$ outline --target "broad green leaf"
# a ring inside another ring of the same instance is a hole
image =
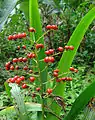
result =
[[[14,8],[18,0],[4,0],[0,1],[0,32],[2,28],[7,19],[7,18]]]
[[[95,81],[83,91],[75,101],[73,104],[73,105],[70,111],[66,117],[66,118],[62,120],[74,120],[78,114],[79,114],[81,110],[83,110],[92,97],[94,97],[95,95]]]
[[[25,105],[26,108],[28,112],[32,112],[35,111],[33,112],[38,111],[42,111],[41,104],[35,103],[26,102]],[[10,106],[12,107],[8,107],[0,111],[0,116],[8,114],[12,114],[12,113],[16,114],[16,111],[14,106]]]
[[[68,72],[74,58],[76,54],[78,48],[82,40],[84,35],[92,21],[95,19],[95,7],[89,11],[80,22],[73,33],[67,45],[72,45],[74,46],[74,50],[72,51],[64,51],[64,52],[59,63],[58,67],[60,71],[60,75],[61,73],[65,73]],[[64,92],[65,84],[60,83],[56,88],[54,91],[55,94],[60,96],[64,97]],[[59,114],[60,112],[60,107],[58,105],[54,104],[52,107],[56,112],[57,113]]]

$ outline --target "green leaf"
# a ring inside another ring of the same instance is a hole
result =
[[[20,91],[20,87],[16,86],[18,85],[14,83],[10,83],[9,86],[12,87],[11,92],[12,95],[15,100],[15,101],[17,105],[17,107],[15,107],[19,109],[16,109],[18,113],[18,114],[20,118],[20,120],[24,120],[29,119],[28,114],[27,116],[27,111],[24,103],[24,99]]]
[[[95,95],[95,81],[83,91],[75,101],[70,111],[66,117],[66,118],[62,120],[74,120],[81,110],[83,110],[92,97],[94,97]]]
[[[0,7],[1,5],[0,10],[0,32],[1,30],[9,15],[11,13],[15,6],[18,0],[4,0],[0,2]]]
[[[7,82],[4,83],[6,91],[6,92],[8,95],[11,101],[12,101],[11,92],[10,93],[11,88]]]

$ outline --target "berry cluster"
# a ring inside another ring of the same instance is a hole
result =
[[[54,57],[50,56],[51,57],[45,57],[44,60],[45,63],[54,63],[55,60]]]
[[[65,46],[64,49],[69,50],[74,50],[74,46],[70,45],[72,46]]]
[[[78,72],[78,69],[73,68],[75,67],[70,67],[70,71],[72,71],[76,73]]]
[[[57,30],[58,28],[58,26],[56,25],[48,25],[47,24],[46,29],[51,30]]]
[[[21,33],[17,34],[11,35],[8,36],[8,40],[14,40],[24,38],[26,37],[26,33]]]

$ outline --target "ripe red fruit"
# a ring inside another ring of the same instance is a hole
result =
[[[49,62],[53,62],[52,63],[55,61],[54,57],[49,57]]]
[[[67,77],[65,77],[61,78],[62,81],[66,81],[67,79]]]
[[[58,26],[56,25],[52,25],[52,29],[55,30],[59,29],[58,28]]]
[[[42,44],[36,44],[36,49],[43,48],[44,48],[44,45]]]
[[[49,94],[51,94],[53,90],[49,88],[48,88],[46,92]]]
[[[36,54],[32,53],[32,58],[35,58],[36,56]]]
[[[19,66],[15,66],[15,69],[18,70],[19,68]]]
[[[10,70],[14,70],[14,66],[12,64],[10,67]]]
[[[17,46],[17,50],[20,50],[20,46]]]
[[[23,62],[27,62],[27,58],[23,58]]]
[[[15,81],[15,83],[20,84],[21,82],[21,78],[17,78]]]
[[[24,49],[26,49],[26,46],[24,45],[21,47]]]
[[[35,77],[30,77],[30,82],[34,82],[35,81]]]
[[[63,79],[60,78],[56,79],[56,82],[61,82],[62,80]]]
[[[24,89],[28,87],[25,83],[24,84],[23,82],[22,87]]]
[[[71,77],[67,77],[66,81],[72,81],[72,78]]]
[[[49,50],[50,54],[53,54],[54,53],[54,49],[49,49],[48,52]]]
[[[70,67],[70,71],[74,71],[75,69],[72,67]]]
[[[63,52],[64,48],[63,50],[63,47],[60,47],[57,49],[59,52]]]
[[[22,33],[22,35],[21,33],[22,37],[26,37],[26,33]]]
[[[58,74],[59,70],[60,69],[56,69],[52,72],[57,72]]]
[[[47,24],[46,29],[51,29],[52,27],[52,25],[48,25]]]
[[[53,72],[53,76],[56,77],[58,77],[58,73],[57,72]]]
[[[12,34],[11,36],[10,34],[8,37],[8,40],[12,40],[13,38]]]
[[[16,34],[14,35],[13,36],[14,41],[16,38],[17,40],[17,35]]]
[[[21,57],[17,59],[19,60],[17,61],[22,62],[23,60],[23,58]]]
[[[25,78],[26,77],[22,76],[20,77],[21,81],[25,80]]]
[[[36,32],[36,30],[35,29],[31,27],[30,29],[29,27],[29,32]]]
[[[8,80],[12,83],[15,83],[15,78],[11,78]]]
[[[14,63],[18,62],[18,60],[19,59],[15,58],[12,60]]]
[[[50,51],[45,51],[46,56],[47,55],[50,55],[51,54]]]
[[[23,70],[28,70],[28,67],[26,66],[24,66]]]
[[[74,69],[74,72],[77,73],[78,71],[78,69]]]
[[[23,35],[20,33],[18,33],[17,38],[20,38],[18,39],[22,38]]]
[[[5,67],[10,67],[11,63],[9,62],[8,61],[5,65]]]
[[[73,46],[69,46],[70,51],[71,50],[74,50],[74,47]]]
[[[39,87],[35,89],[37,90],[35,91],[39,91],[38,92],[42,89]]]
[[[14,78],[15,80],[19,78],[20,77],[16,75]]]
[[[63,47],[67,50],[69,49],[69,46],[67,46]]]
[[[48,63],[49,61],[49,57],[45,57],[44,60],[44,62]]]

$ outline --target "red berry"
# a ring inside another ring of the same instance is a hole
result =
[[[10,70],[14,70],[14,66],[12,64],[10,67]]]
[[[12,63],[8,62],[5,64],[5,67],[10,67],[10,64]]]
[[[58,74],[59,70],[60,69],[56,69],[52,72],[57,72]]]
[[[65,81],[72,81],[72,78],[71,77],[67,77],[67,80]]]
[[[55,61],[54,57],[49,57],[49,62],[53,62],[52,63]]]
[[[15,78],[11,78],[8,80],[12,83],[15,83]]]
[[[19,78],[20,77],[16,75],[14,78],[15,80]]]
[[[22,38],[22,34],[20,32],[17,36],[17,38],[20,38],[18,39]]]
[[[35,77],[30,77],[30,82],[34,82],[35,81]]]
[[[28,53],[27,56],[28,58],[32,58],[32,53]]]
[[[23,62],[27,62],[27,58],[23,58]]]
[[[43,48],[44,48],[44,45],[42,44],[36,44],[36,49]]]
[[[46,56],[47,55],[48,55],[52,54],[48,51],[45,51]]]
[[[49,61],[49,57],[45,57],[44,60],[44,62],[48,63]]]
[[[53,90],[49,88],[47,90],[48,95],[49,94],[51,94]]]
[[[39,87],[35,89],[37,90],[35,91],[39,91],[38,92],[42,89]]]
[[[22,35],[21,33],[22,37],[26,37],[26,33],[22,33]]]
[[[54,49],[49,49],[48,52],[49,50],[50,54],[53,54],[54,53]]]
[[[25,80],[25,78],[26,77],[22,76],[20,77],[21,81]]]
[[[72,67],[70,67],[70,71],[74,71],[75,69]]]
[[[20,84],[21,82],[21,78],[17,78],[15,81],[15,83]]]
[[[51,29],[52,27],[52,25],[48,25],[47,24],[46,29]]]
[[[26,66],[24,66],[23,70],[28,70],[28,67]]]
[[[21,47],[24,49],[26,49],[26,46],[24,45]]]
[[[57,72],[53,72],[53,76],[56,77],[58,77],[58,73]]]
[[[22,87],[24,89],[28,87],[25,83],[24,84],[23,82]]]
[[[32,53],[32,58],[35,58],[36,56],[36,54]]]
[[[69,49],[69,46],[67,46],[63,47],[67,50]]]
[[[10,34],[8,37],[8,40],[12,40],[13,38],[12,34],[11,36]]]
[[[60,78],[56,79],[56,82],[61,82],[62,80],[63,79]]]
[[[61,78],[62,81],[66,81],[67,79],[67,77],[65,77]]]
[[[74,50],[74,47],[73,46],[69,46],[70,51],[71,50]]]
[[[52,29],[55,30],[59,29],[58,28],[58,26],[56,25],[52,25]]]
[[[77,73],[78,71],[78,69],[74,69],[74,72]]]
[[[19,59],[15,58],[12,60],[14,63],[18,62],[18,60]]]
[[[17,59],[19,60],[17,61],[22,62],[23,60],[23,58],[21,57]]]
[[[29,32],[36,32],[36,30],[35,29],[31,27],[30,29],[29,27]]]
[[[63,52],[64,48],[63,50],[63,47],[60,47],[57,49],[59,52]]]
[[[17,40],[17,35],[16,34],[14,35],[13,36],[14,41],[16,38]]]

